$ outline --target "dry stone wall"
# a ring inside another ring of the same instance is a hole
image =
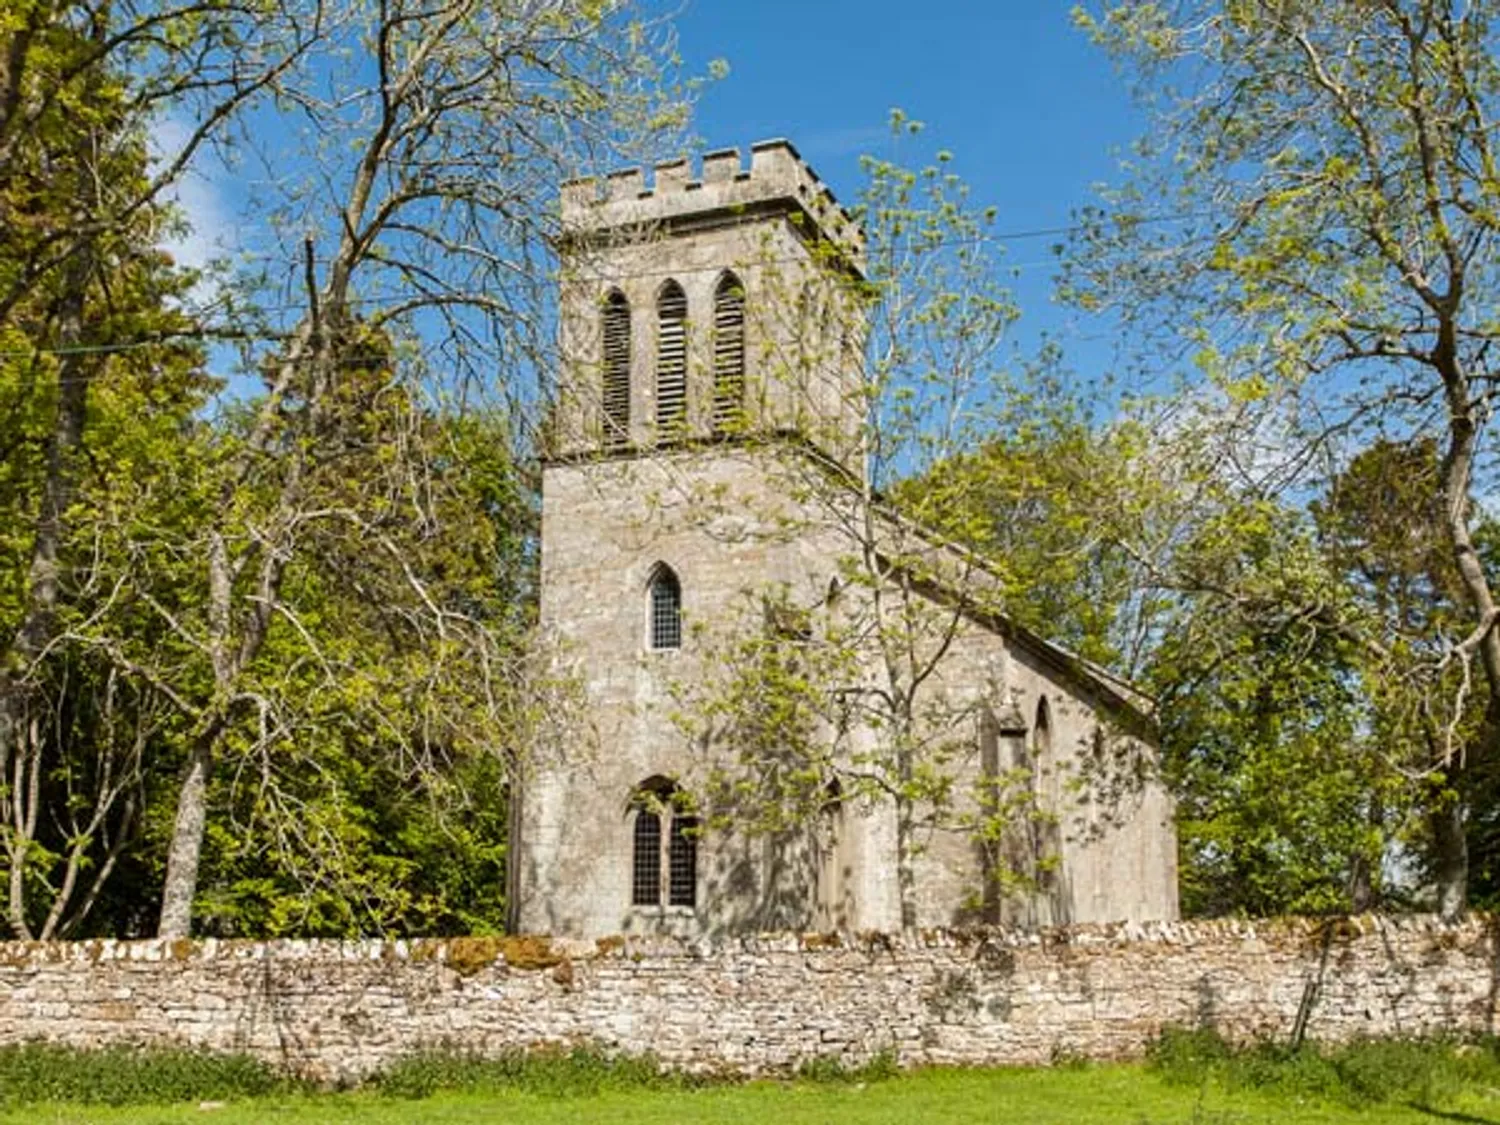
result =
[[[1302,1012],[1310,1035],[1331,1041],[1364,1035],[1492,1032],[1497,1002],[1497,922],[1477,916],[1451,926],[1427,917],[1326,920],[1075,926],[1036,933],[993,931],[925,933],[911,940],[875,935],[767,936],[701,945],[665,939],[607,939],[585,945],[537,938],[458,939],[443,941],[111,942],[0,945],[0,1042],[44,1039],[87,1046],[111,1042],[164,1042],[251,1053],[326,1082],[354,1080],[418,1048],[447,1044],[484,1052],[586,1043],[631,1053],[653,1052],[669,1067],[742,1072],[782,1071],[812,1057],[837,1056],[852,1064],[889,1050],[904,1064],[1035,1064],[1064,1055],[1110,1058],[1135,1056],[1163,1025],[1213,1025],[1232,1037],[1288,1037]]]

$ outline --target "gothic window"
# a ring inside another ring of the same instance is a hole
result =
[[[630,357],[631,353],[630,308],[625,296],[617,290],[611,292],[604,304],[602,316],[603,360],[603,440],[606,447],[617,448],[628,444],[630,421]]]
[[[631,802],[634,810],[631,901],[634,906],[673,906],[693,908],[697,902],[697,842],[701,829],[699,820],[687,811],[688,804],[682,791],[668,779],[656,776],[638,787]]]
[[[1057,868],[1061,861],[1062,842],[1056,796],[1056,771],[1058,767],[1053,755],[1053,734],[1051,730],[1050,707],[1044,695],[1039,701],[1032,735],[1033,769],[1032,776],[1033,792],[1037,807],[1037,819],[1034,828],[1036,858],[1039,865],[1039,884],[1042,890],[1052,892],[1058,888]]]
[[[1033,750],[1039,773],[1041,768],[1051,765],[1050,756],[1052,740],[1050,725],[1050,710],[1048,702],[1044,695],[1039,701],[1033,732]]]
[[[821,928],[841,930],[847,927],[850,904],[841,845],[844,834],[844,804],[842,787],[837,777],[828,781],[824,787],[817,825],[817,895],[820,914],[818,921]]]
[[[696,818],[675,814],[671,819],[668,850],[669,887],[668,900],[671,906],[696,907],[697,841],[699,824]]]
[[[656,402],[656,418],[659,434],[669,436],[681,430],[686,418],[687,369],[686,336],[687,301],[684,292],[675,281],[667,281],[660,291],[657,304],[658,320]]]
[[[1001,738],[999,724],[990,708],[986,706],[981,709],[979,728],[981,778],[979,796],[982,821],[978,841],[981,870],[981,919],[987,924],[999,924],[1002,920],[1002,903],[1003,899],[1002,870],[1004,859],[1000,830],[1004,815],[1004,784],[1001,774],[1000,742]]]
[[[671,650],[680,648],[682,637],[681,612],[681,585],[674,571],[664,563],[659,563],[654,569],[648,585],[648,624],[649,646],[652,650]]]
[[[661,895],[661,815],[645,806],[637,808],[633,833],[633,860],[632,905],[659,905]]]
[[[715,435],[732,432],[741,419],[744,406],[745,341],[744,334],[744,291],[741,282],[732,274],[726,273],[717,286],[714,301],[714,390],[712,423]]]

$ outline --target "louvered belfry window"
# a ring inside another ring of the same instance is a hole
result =
[[[656,397],[657,426],[661,435],[669,437],[681,431],[686,418],[687,372],[686,334],[687,302],[683,290],[674,282],[668,281],[663,287],[658,298],[658,341]]]
[[[629,305],[624,295],[615,290],[606,300],[602,317],[603,339],[603,440],[606,447],[617,448],[628,444],[630,423],[630,364],[631,342]]]
[[[717,287],[714,304],[714,392],[712,421],[714,434],[731,433],[740,422],[743,414],[745,353],[744,324],[744,292],[741,282],[731,274],[726,274]]]

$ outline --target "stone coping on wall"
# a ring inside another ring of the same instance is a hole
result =
[[[1500,934],[1500,916],[1472,912],[1450,922],[1430,914],[1211,919],[1182,921],[1095,923],[1033,929],[998,927],[921,929],[909,934],[869,931],[764,933],[693,939],[669,935],[616,935],[590,940],[542,935],[507,935],[434,938],[282,939],[162,938],[0,942],[0,966],[18,967],[28,963],[97,963],[103,961],[183,962],[260,959],[371,961],[475,965],[477,961],[523,969],[549,968],[565,960],[669,958],[711,959],[724,954],[854,952],[868,954],[992,947],[1041,950],[1121,948],[1149,945],[1190,947],[1236,943],[1308,946],[1382,935],[1407,939],[1422,934],[1479,940]]]

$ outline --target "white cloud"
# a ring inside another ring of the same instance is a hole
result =
[[[200,148],[193,161],[166,193],[166,198],[178,207],[188,226],[188,231],[166,240],[165,247],[181,265],[200,270],[235,250],[235,223],[222,180],[227,174],[210,151]],[[151,139],[151,158],[154,171],[176,157],[191,137],[193,125],[169,114],[156,122]]]

